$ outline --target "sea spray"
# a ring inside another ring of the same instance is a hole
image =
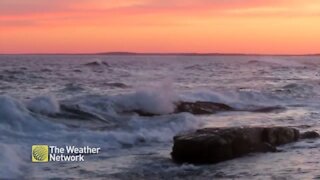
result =
[[[9,96],[2,95],[1,97],[0,95],[0,130],[7,131],[16,132],[14,131],[21,132],[22,132],[26,134],[31,134],[50,131],[59,129],[61,126],[55,123],[49,121],[45,119],[42,119],[35,114],[29,111],[24,103],[16,99]],[[40,107],[40,105],[36,106]]]
[[[54,114],[59,112],[60,111],[60,107],[58,101],[52,96],[38,96],[40,97],[36,97],[27,102],[27,105],[28,109],[34,112],[45,114]]]
[[[114,102],[125,111],[140,110],[144,112],[156,114],[168,114],[174,112],[175,108],[175,104],[178,100],[178,96],[174,90],[171,81],[164,81],[157,84],[138,88],[134,93],[123,95],[118,95],[114,97]]]

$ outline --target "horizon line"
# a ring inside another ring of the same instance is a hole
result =
[[[136,52],[116,51],[112,51],[108,52],[104,52],[84,53],[0,53],[0,55],[149,55],[168,56],[172,55],[197,56],[320,56],[320,53],[303,53],[299,54],[281,53],[226,53],[212,52],[208,53],[188,52]]]

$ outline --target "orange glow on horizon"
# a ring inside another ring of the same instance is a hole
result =
[[[225,2],[213,0],[188,0],[183,3],[177,0],[166,0],[162,1],[156,0],[112,0],[108,1],[100,0],[72,0],[66,1],[58,0],[54,1],[48,0],[31,0],[22,2],[18,0],[1,0],[0,5],[0,53],[82,53],[116,51],[147,52],[193,52],[206,53],[210,52],[231,53],[293,54],[320,53],[320,2],[316,0],[272,0],[268,1],[254,0],[247,2],[232,0]]]

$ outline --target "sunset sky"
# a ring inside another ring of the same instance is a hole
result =
[[[311,53],[320,53],[320,0],[314,0],[0,0],[0,53],[85,53],[115,51],[153,52],[192,52],[207,53],[211,52],[230,53],[298,54]]]

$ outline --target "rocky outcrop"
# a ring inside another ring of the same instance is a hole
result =
[[[235,110],[235,109],[225,104],[220,103],[208,102],[202,101],[198,101],[196,102],[181,102],[177,103],[175,111],[177,113],[184,112],[188,112],[192,114],[211,114],[223,111],[231,111]]]
[[[277,151],[276,146],[297,141],[300,138],[307,138],[311,136],[310,134],[302,134],[302,137],[297,129],[288,127],[230,127],[228,128],[207,128],[198,130],[194,132],[175,136],[173,149],[171,154],[172,158],[175,162],[182,163],[186,162],[198,164],[205,163],[215,163],[239,157],[252,152],[273,152]],[[312,137],[316,137],[315,132],[312,132]]]
[[[300,136],[301,139],[312,139],[319,138],[320,136],[317,132],[313,131],[306,131],[308,132],[301,133]]]
[[[263,113],[278,112],[284,111],[285,109],[284,107],[278,106],[272,106],[268,107],[269,106],[265,107],[257,107],[246,109],[242,109],[242,110],[240,109],[236,111],[245,111],[250,112]]]
[[[232,111],[244,111],[260,113],[265,113],[279,111],[285,109],[282,107],[277,106],[267,107],[252,107],[245,109],[241,109],[235,108],[223,103],[210,102],[204,101],[188,102],[180,101],[175,104],[175,109],[173,113],[178,113],[187,112],[196,115],[201,115],[214,114],[219,112]],[[161,114],[155,114],[137,109],[135,110],[130,111],[137,114],[141,116],[156,116]]]
[[[198,115],[205,114],[212,114],[225,111],[244,111],[261,113],[265,113],[279,111],[284,110],[284,108],[280,106],[276,106],[256,107],[251,107],[242,109],[229,106],[229,105],[221,103],[209,102],[205,101],[187,102],[182,101],[176,104],[175,114],[176,113],[185,112],[189,112],[189,113]]]

